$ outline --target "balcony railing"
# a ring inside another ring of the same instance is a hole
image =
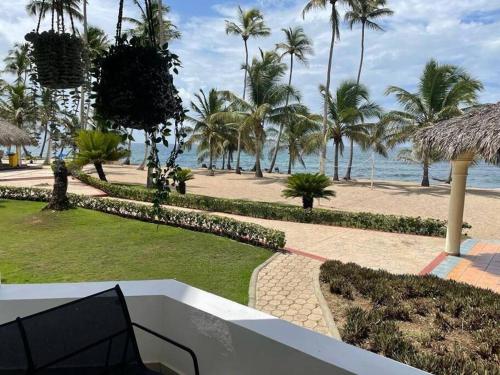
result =
[[[188,346],[197,354],[201,374],[227,375],[284,374],[289,375],[384,374],[413,375],[426,373],[397,362],[292,324],[258,311],[173,280],[155,281],[137,281],[80,283],[1,285],[0,290],[0,324],[14,319],[41,311],[112,287],[118,283],[125,294],[132,320]],[[136,334],[144,363],[159,364],[180,374],[192,374],[192,360],[186,353],[138,330]]]

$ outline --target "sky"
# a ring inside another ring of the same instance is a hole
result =
[[[388,110],[398,108],[394,99],[383,94],[388,85],[396,85],[411,91],[416,90],[418,79],[426,62],[432,57],[441,63],[458,64],[484,83],[485,88],[480,97],[481,102],[500,102],[500,0],[388,0],[388,6],[394,10],[395,15],[381,22],[384,32],[367,31],[366,51],[362,82],[368,86],[373,100]],[[257,55],[259,47],[265,50],[273,49],[284,37],[282,29],[291,26],[302,26],[314,43],[315,54],[310,59],[308,66],[297,65],[294,74],[293,85],[301,91],[303,102],[316,112],[321,112],[321,98],[317,87],[326,81],[326,70],[330,33],[328,11],[315,11],[302,18],[302,10],[307,0],[163,0],[172,10],[170,17],[183,34],[182,40],[171,43],[171,49],[181,57],[183,67],[175,81],[186,104],[199,89],[208,90],[212,88],[228,90],[241,94],[243,89],[243,72],[240,67],[245,58],[242,38],[225,35],[224,20],[235,18],[237,6],[260,8],[273,34],[267,38],[249,40],[250,56]],[[4,58],[13,43],[22,41],[25,34],[34,28],[36,20],[25,13],[24,6],[28,0],[0,0],[0,59]],[[341,39],[335,48],[332,81],[333,89],[344,79],[355,79],[359,61],[361,33],[359,27],[351,30],[344,23],[341,28]],[[110,36],[114,35],[119,0],[89,0],[89,23],[104,29]],[[137,16],[137,10],[130,0],[126,0],[125,16]]]

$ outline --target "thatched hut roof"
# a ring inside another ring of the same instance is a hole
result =
[[[26,145],[36,145],[36,142],[24,131],[16,126],[11,124],[3,119],[0,119],[0,146],[9,146],[13,145],[17,146]]]
[[[500,101],[499,103],[475,106],[465,111],[463,115],[442,121],[431,127],[422,130],[416,134],[416,139],[424,145],[440,152],[447,158],[451,160],[456,158],[462,154],[468,153],[472,153],[480,156],[490,163],[500,163]]]

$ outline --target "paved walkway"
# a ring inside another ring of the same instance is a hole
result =
[[[442,278],[454,280],[467,283],[478,287],[490,289],[500,294],[500,241],[486,241],[469,239],[461,245],[461,257],[453,256],[439,256],[432,269],[426,270],[430,273]]]
[[[444,247],[444,239],[428,237],[361,230],[321,225],[285,222],[218,213],[211,213],[284,231],[287,239],[287,246],[292,252],[288,254],[279,254],[258,273],[256,285],[256,308],[286,320],[321,333],[328,334],[328,325],[320,307],[320,302],[315,293],[315,284],[321,263],[327,259],[335,259],[345,262],[354,262],[360,265],[376,269],[383,269],[393,273],[419,273],[435,259],[443,260],[439,257]],[[500,244],[494,249],[488,246],[479,247],[464,258],[458,258],[459,263],[469,261],[452,273],[448,272],[446,276],[458,278],[468,283],[473,271],[482,272],[471,283],[479,284],[494,283],[498,289],[498,281]],[[5,174],[0,174],[0,185],[9,184],[15,186],[39,186],[41,182],[51,187],[50,170],[41,172],[35,172],[30,176],[23,174],[13,178],[5,178]],[[96,196],[102,195],[101,191],[72,180],[70,184],[70,191]],[[169,207],[178,210],[197,211],[175,207]],[[479,265],[485,269],[479,271]]]

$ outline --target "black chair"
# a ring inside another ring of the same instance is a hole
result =
[[[126,375],[139,374],[150,375],[158,373],[148,369],[142,361],[134,332],[134,326],[189,353],[193,360],[195,374],[199,374],[197,357],[191,349],[145,327],[131,321],[123,293],[118,285],[116,287],[24,318],[19,318],[14,321],[0,325],[0,375],[37,374],[43,375],[62,374],[87,375],[102,374],[116,375],[121,374]]]

